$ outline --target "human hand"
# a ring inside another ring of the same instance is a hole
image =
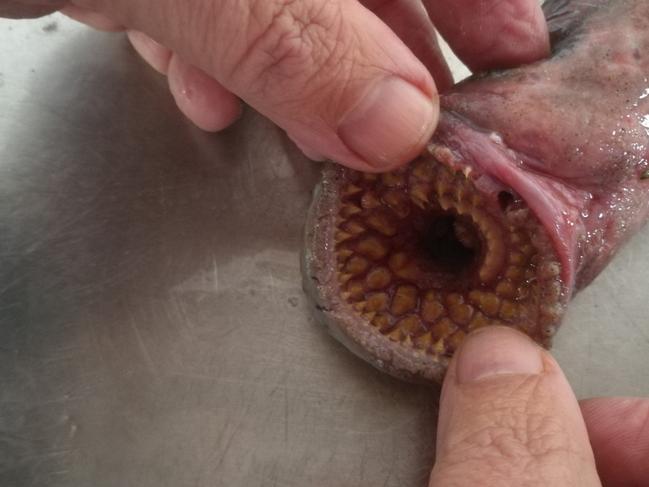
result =
[[[649,399],[619,398],[597,398],[578,403],[564,375],[551,355],[522,334],[504,327],[487,327],[469,335],[451,362],[442,391],[437,442],[437,460],[430,479],[430,487],[495,486],[584,486],[627,487],[646,486],[649,478]]]
[[[546,56],[549,50],[547,28],[537,0],[467,0],[234,0],[71,0],[0,0],[0,16],[34,16],[59,8],[71,16],[103,29],[127,28],[133,45],[150,64],[168,76],[170,88],[181,110],[201,128],[215,131],[226,127],[240,116],[239,97],[278,124],[313,159],[329,158],[358,169],[372,171],[387,170],[407,162],[419,153],[436,127],[438,112],[437,90],[446,90],[453,81],[437,46],[434,24],[467,66],[475,70],[516,65]]]

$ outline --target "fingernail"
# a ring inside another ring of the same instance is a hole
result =
[[[493,326],[481,329],[469,335],[465,340],[458,353],[456,365],[456,379],[459,384],[483,380],[497,376],[509,374],[540,374],[543,370],[542,352],[540,347],[524,334],[509,328],[498,326]]]
[[[392,76],[384,79],[370,89],[355,107],[343,117],[338,129],[338,134],[347,147],[373,167],[386,169],[398,166],[416,157],[431,136],[437,123],[438,115],[437,104],[415,86],[396,76]]]

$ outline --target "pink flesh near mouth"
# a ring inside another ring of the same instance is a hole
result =
[[[566,291],[570,294],[574,286],[577,255],[578,239],[585,231],[585,226],[581,216],[593,198],[590,193],[568,186],[548,176],[531,171],[517,158],[515,153],[505,147],[497,135],[478,131],[459,121],[451,114],[444,114],[441,118],[437,133],[431,145],[437,159],[457,169],[471,168],[479,173],[474,186],[496,201],[500,192],[511,189],[523,199],[541,222],[550,236],[562,266],[562,277]],[[442,147],[448,147],[453,154],[435,149],[438,145]]]

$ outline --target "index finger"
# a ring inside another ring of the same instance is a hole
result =
[[[16,0],[6,0],[4,1],[0,1],[0,17],[13,18],[34,18],[43,16],[51,13],[62,7],[66,0],[38,0],[34,1]]]
[[[580,401],[580,405],[585,421],[596,460],[598,472],[604,485],[608,487],[645,486],[649,475],[649,399],[635,398],[617,398],[597,398]]]
[[[538,60],[549,55],[550,47],[547,24],[538,0],[423,0],[432,21],[458,57],[473,71],[512,67]]]

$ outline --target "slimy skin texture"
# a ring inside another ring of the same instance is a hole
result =
[[[551,59],[520,68],[471,78],[443,97],[439,128],[423,154],[404,168],[382,175],[364,174],[332,165],[326,168],[308,217],[303,270],[305,287],[321,320],[352,350],[380,368],[398,377],[439,382],[453,353],[466,334],[479,327],[498,324],[517,328],[548,347],[570,297],[599,273],[623,243],[646,221],[649,210],[649,4],[646,0],[556,1],[545,3],[554,51]]]

